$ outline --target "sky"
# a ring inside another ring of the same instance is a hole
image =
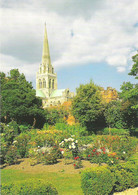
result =
[[[44,35],[44,23],[46,22],[51,58],[52,64],[57,74],[59,89],[68,88],[73,91],[80,86],[78,85],[87,83],[92,79],[96,84],[105,88],[110,86],[119,90],[123,82],[136,82],[132,76],[128,76],[128,73],[133,65],[132,56],[136,54],[138,49],[138,0],[63,0],[9,0],[1,0],[0,7],[0,71],[7,73],[12,69],[18,68],[20,72],[25,74],[27,80],[31,82],[35,88],[36,73],[41,62],[42,58],[42,51]]]

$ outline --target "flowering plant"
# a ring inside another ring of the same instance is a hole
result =
[[[74,164],[73,164],[75,169],[82,168],[83,166],[82,167],[82,162],[79,156],[75,157],[74,158]]]
[[[59,146],[70,150],[72,151],[73,158],[74,157],[78,155],[78,140],[73,139],[75,138],[69,137],[71,138],[65,139],[60,143],[59,142]]]

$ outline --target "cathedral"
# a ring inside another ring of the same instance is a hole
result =
[[[39,69],[37,73],[36,74],[36,96],[41,98],[42,100],[43,108],[45,108],[51,106],[56,106],[60,105],[74,97],[74,93],[72,91],[71,93],[69,89],[58,89],[57,84],[57,75],[54,71],[54,68],[51,63],[49,47],[47,33],[46,26],[45,24],[45,29],[43,47],[42,58],[42,62],[39,66]]]

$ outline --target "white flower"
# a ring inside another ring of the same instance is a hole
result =
[[[112,164],[115,162],[111,161]]]
[[[65,142],[68,142],[68,139],[64,139]]]
[[[109,149],[106,149],[106,152],[109,153]]]
[[[8,124],[7,126],[9,126]]]
[[[73,146],[69,145],[69,149],[73,148],[71,147]]]
[[[97,149],[97,152],[102,152],[102,150],[101,149]]]
[[[78,140],[76,140],[75,143],[78,143]]]
[[[77,147],[74,145],[71,147],[74,149]]]
[[[124,154],[127,152],[123,151],[123,155]]]
[[[40,146],[37,147],[40,148]]]
[[[75,137],[75,135],[71,135],[71,137]]]
[[[17,143],[17,140],[16,140],[12,142],[14,143],[13,144]]]
[[[64,154],[64,151],[61,151],[62,154]]]
[[[71,146],[72,144],[72,146],[76,144],[73,142],[72,142]]]

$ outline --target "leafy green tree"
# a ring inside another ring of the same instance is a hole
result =
[[[136,54],[136,55],[132,57],[134,63],[130,72],[129,75],[135,76],[136,79],[138,79],[138,75],[137,77],[138,73],[138,54]]]
[[[124,120],[127,124],[128,129],[129,128],[133,128],[137,127],[137,118],[138,100],[138,84],[133,84],[129,82],[124,82],[122,86],[121,85],[121,90],[120,97],[122,101],[122,111],[124,115]],[[136,54],[136,55],[132,57],[134,63],[130,72],[129,75],[135,76],[135,79],[138,79],[137,75],[138,73],[138,54]]]
[[[95,131],[103,127],[105,124],[103,112],[104,108],[102,101],[101,91],[101,87],[96,85],[91,81],[89,82],[91,83],[84,85],[80,85],[80,86],[76,91],[77,93],[72,103],[72,111],[75,118],[79,120],[79,121],[82,125],[87,127],[87,130],[91,131]]]
[[[17,122],[19,124],[30,124],[38,127],[43,126],[43,125],[45,121],[45,112],[41,107],[42,104],[41,99],[37,98],[35,94],[35,90],[33,89],[32,84],[27,81],[24,75],[19,73],[18,69],[14,69],[10,71],[10,74],[7,78],[4,73],[0,73],[1,79],[1,84],[2,104],[2,114],[1,112],[2,117],[2,121],[7,123],[13,120]]]
[[[123,113],[121,111],[121,101],[117,100],[113,101],[112,101],[108,103],[105,109],[105,110],[104,114],[107,125],[112,128],[121,128],[125,127],[125,123],[123,119]]]

